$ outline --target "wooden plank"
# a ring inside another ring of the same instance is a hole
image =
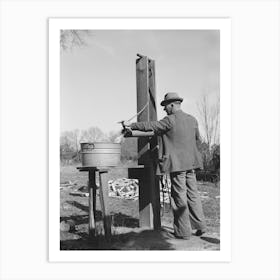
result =
[[[156,97],[156,93],[155,76],[155,61],[150,59],[148,59],[148,66],[149,70],[148,73],[148,77],[149,101],[150,99],[149,106],[149,121],[156,121],[157,119]],[[153,154],[150,154],[151,157],[153,162],[157,156],[155,147],[157,146],[157,137],[151,137],[149,143],[150,141],[150,147],[151,151],[154,151]]]
[[[144,173],[139,178],[139,219],[140,227],[144,227],[153,228],[152,217],[152,207],[150,199],[149,188],[149,182],[147,174],[147,170],[146,166],[150,164],[149,150],[150,148],[149,139],[142,137],[138,137],[138,164],[144,164],[145,166]],[[148,69],[148,58],[145,56],[140,57],[142,58],[136,60],[136,69],[137,91],[137,112],[141,111],[146,105],[149,100]],[[145,121],[149,121],[149,107],[147,107],[142,113],[137,116],[137,122]],[[147,151],[143,152],[140,151]]]
[[[106,240],[109,241],[111,240],[111,219],[110,212],[108,208],[109,207],[108,196],[108,172],[99,172],[100,184],[99,192],[100,200],[101,207],[103,215],[103,219],[105,234]]]
[[[90,172],[89,170],[89,179],[88,183],[89,193],[89,236],[90,238],[95,237],[96,227],[95,223],[96,219],[96,214],[95,216],[96,210],[96,193],[95,170],[91,170]]]
[[[157,141],[156,137],[146,138],[148,137],[138,137],[138,156],[139,154],[138,164],[145,164],[145,171],[139,179],[139,205],[140,227],[159,228],[160,226],[160,208],[159,185],[156,179],[155,160],[155,155],[153,155],[151,151],[157,146]],[[155,64],[153,60],[151,60],[145,56],[141,56],[136,62],[137,88],[137,112],[141,111],[148,102],[148,106],[142,113],[138,115],[137,121],[150,121],[157,120],[155,86]]]
[[[141,58],[136,60],[136,70],[137,92],[137,112],[138,112],[142,111],[142,113],[137,116],[137,121],[139,122],[144,121],[148,121],[149,119],[149,109],[148,107],[143,111],[142,110],[146,105],[149,100],[149,96],[148,89],[149,91],[148,78],[148,59],[146,56],[142,56]],[[149,141],[150,140],[144,137],[139,137],[138,140],[138,151],[139,151],[145,148],[148,149],[150,148]],[[138,159],[138,164],[150,164],[149,153],[146,153],[141,155]]]
[[[106,167],[90,166],[81,166],[79,167],[75,167],[80,171],[107,171],[110,169]]]
[[[156,100],[156,96],[155,73],[155,61],[150,59],[148,59],[148,69],[149,67],[148,74],[148,78],[149,100],[150,98],[149,107],[149,112],[150,120],[157,120],[157,115]]]
[[[159,179],[156,175],[156,160],[158,156],[157,144],[158,145],[157,137],[151,137],[150,140],[150,150],[151,148],[150,155],[152,163],[149,170],[150,174],[149,173],[150,180],[151,190],[150,194],[152,203],[153,213],[153,225],[155,229],[159,229],[161,227],[160,212],[160,190]],[[148,69],[149,67],[148,76],[149,82],[148,87],[149,85],[149,100],[150,98],[149,107],[149,115],[150,121],[157,121],[156,93],[155,69],[155,61],[148,58]]]
[[[150,166],[146,166],[143,173],[139,175],[139,223],[140,227],[145,228],[154,228],[153,219],[153,211],[151,197],[152,187],[150,175]]]
[[[150,173],[149,177],[151,181],[150,184],[151,188],[149,189],[151,190],[150,193],[152,204],[151,202],[152,207],[153,219],[153,228],[155,229],[159,229],[161,228],[161,224],[160,207],[161,209],[160,202],[160,186],[159,177],[154,175],[156,174],[156,165],[156,164],[155,164],[151,166],[150,167],[149,171]]]

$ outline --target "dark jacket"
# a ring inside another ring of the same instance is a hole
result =
[[[153,130],[155,134],[159,136],[159,169],[157,173],[168,173],[188,170],[202,168],[202,160],[196,144],[200,139],[197,120],[192,116],[180,110],[166,117],[159,121],[142,122],[132,123],[130,128],[133,130],[149,131]]]

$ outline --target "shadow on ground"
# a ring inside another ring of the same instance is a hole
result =
[[[206,236],[200,237],[194,236],[189,240],[176,239],[170,231],[165,229],[157,230],[143,230],[139,229],[132,229],[128,232],[124,233],[119,233],[113,232],[110,242],[105,239],[104,234],[100,234],[94,238],[90,238],[87,232],[83,232],[73,233],[72,236],[68,232],[64,234],[64,240],[61,240],[60,245],[60,250],[180,250],[195,251],[206,250],[213,251],[220,250],[220,240],[216,238]]]
[[[124,214],[119,212],[120,213],[112,213],[111,216],[112,221],[112,225],[116,227],[127,227],[132,228],[139,227],[139,219]],[[69,219],[74,221],[76,225],[87,223],[88,223],[88,215],[72,215],[70,216],[65,216],[60,218],[60,222],[65,221],[66,223]],[[75,207],[88,213],[88,206],[86,206],[78,202],[74,201],[67,201],[67,203]],[[96,210],[96,214],[95,218],[97,222],[102,220],[102,212],[98,210]]]
[[[97,236],[93,239],[90,239],[87,233],[77,233],[81,237],[78,239],[64,240],[60,242],[60,250],[173,250],[172,245],[168,241],[169,237],[162,231],[144,230],[140,232],[130,232],[122,234],[113,235],[110,242],[107,242],[103,236]]]
[[[88,212],[88,206],[86,205],[84,205],[74,200],[72,201],[67,201],[65,202],[83,211]]]
[[[112,225],[116,227],[127,227],[132,228],[139,227],[139,219],[137,219],[119,212],[120,213],[113,213],[112,216]]]
[[[167,223],[163,221],[163,225],[161,230],[145,230],[139,228],[139,219],[122,213],[112,213],[112,236],[110,242],[105,239],[102,218],[102,212],[98,210],[96,212],[96,228],[97,236],[90,238],[88,234],[88,207],[76,201],[67,201],[67,203],[85,212],[85,214],[64,216],[60,218],[61,226],[61,233],[60,250],[186,250],[190,251],[207,250],[220,250],[220,239],[205,235],[200,237],[192,236],[190,240],[181,240],[175,239],[172,233],[173,229],[169,222]]]
[[[201,239],[210,243],[215,244],[220,244],[220,240],[219,239],[205,236],[203,236],[199,238],[201,238]]]

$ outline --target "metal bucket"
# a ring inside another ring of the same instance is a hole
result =
[[[119,165],[120,161],[121,153],[121,144],[119,143],[114,143],[98,142],[90,143],[86,142],[88,143],[80,143],[81,147],[81,154],[82,166],[102,166],[106,167],[115,166]]]

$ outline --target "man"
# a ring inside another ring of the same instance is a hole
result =
[[[181,102],[184,100],[176,93],[170,92],[164,95],[164,99],[161,104],[168,115],[160,121],[140,122],[134,123],[124,122],[125,129],[131,130],[152,131],[161,138],[160,145],[159,165],[158,166],[161,174],[166,173],[170,173],[171,185],[172,206],[174,218],[174,233],[175,237],[185,239],[190,239],[192,232],[192,228],[197,230],[195,234],[199,236],[205,233],[206,229],[205,219],[200,198],[198,193],[195,170],[202,167],[201,158],[197,148],[196,142],[200,139],[197,120],[192,116],[186,113],[181,110]]]

